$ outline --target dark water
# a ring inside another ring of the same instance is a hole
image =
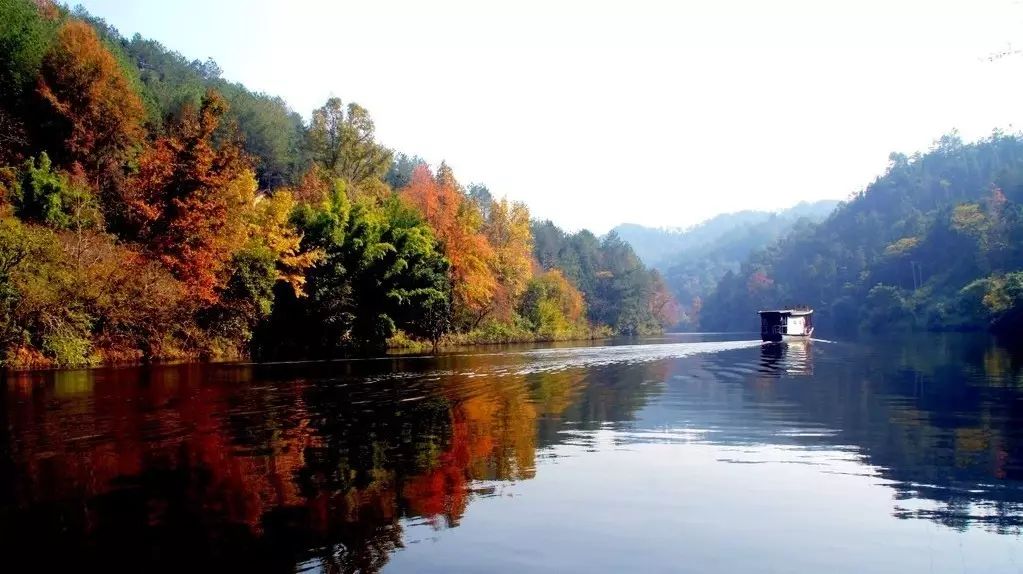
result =
[[[523,572],[1021,572],[1023,566],[1023,359],[983,337],[947,336],[783,346],[719,336],[688,336],[631,345],[331,363],[254,366],[218,365],[39,373],[9,377],[0,408],[0,569],[7,572],[104,569],[130,571]]]

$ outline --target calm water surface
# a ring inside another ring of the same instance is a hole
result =
[[[2,571],[91,569],[134,571],[513,572],[1023,572],[1023,358],[980,336],[938,336],[800,345],[762,345],[746,335],[673,336],[617,346],[528,350],[312,364],[183,366],[21,374],[9,377],[0,397],[0,565]]]

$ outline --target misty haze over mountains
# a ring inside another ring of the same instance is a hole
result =
[[[630,244],[645,264],[665,270],[673,265],[679,259],[689,259],[692,255],[691,250],[698,250],[702,253],[721,251],[740,252],[739,259],[744,259],[751,249],[763,248],[781,236],[798,220],[805,217],[814,222],[820,221],[827,217],[838,204],[838,200],[823,200],[814,202],[801,202],[793,207],[775,212],[746,210],[718,215],[688,228],[658,228],[624,222],[612,230]]]

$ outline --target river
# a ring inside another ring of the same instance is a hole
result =
[[[185,365],[9,374],[0,404],[0,557],[5,572],[28,570],[356,572],[1023,572],[1023,354],[1014,354],[983,335],[940,335],[768,346],[741,335],[682,335],[583,347],[489,349],[431,357],[406,356],[322,363]]]

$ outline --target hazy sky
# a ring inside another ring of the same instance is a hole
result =
[[[883,171],[890,151],[920,151],[954,127],[968,140],[1023,123],[1023,55],[987,61],[988,54],[1023,46],[1023,6],[1014,1],[737,1],[669,2],[637,1],[412,1],[86,0],[81,4],[131,37],[136,31],[192,58],[217,60],[227,78],[282,97],[306,117],[332,94],[370,109],[382,144],[435,162],[446,159],[461,182],[484,182],[496,194],[527,202],[534,214],[573,229],[585,226],[600,232],[624,221],[660,226],[685,226],[721,212],[750,208],[776,209],[804,200],[847,197]]]

